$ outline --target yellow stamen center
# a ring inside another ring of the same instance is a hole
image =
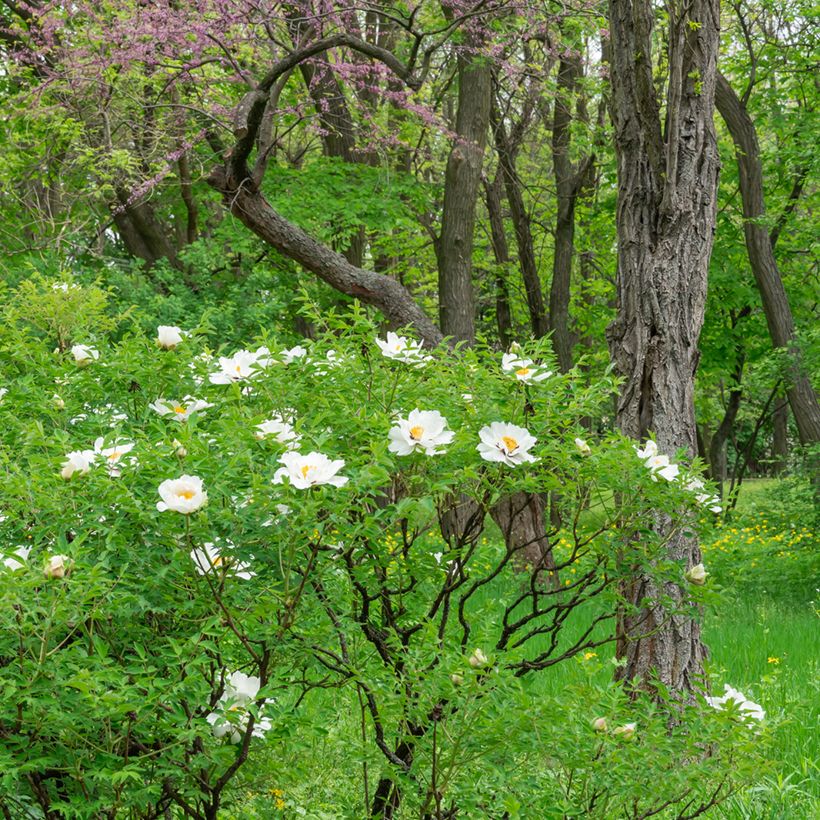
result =
[[[300,469],[303,478],[307,478],[307,475],[310,470],[313,469],[313,465],[303,465]]]
[[[236,373],[239,374],[241,371],[241,367],[240,365],[236,365],[235,368]]]
[[[516,375],[520,376],[524,376],[528,375],[531,371],[531,369],[526,367],[517,370]]]
[[[111,461],[115,461],[116,460],[120,457],[121,453],[119,451],[115,451],[107,456],[107,459]]]
[[[187,411],[186,410],[185,406],[181,405],[176,405],[173,407],[173,411],[178,414],[183,414]]]
[[[197,494],[191,490],[182,490],[177,493],[178,497],[183,498],[187,500],[191,500]]]
[[[415,441],[419,441],[424,433],[424,430],[422,426],[417,425],[412,427],[409,429],[410,438]]]
[[[502,436],[502,440],[508,453],[511,453],[519,447],[517,440],[511,437],[507,436]]]
[[[212,558],[212,564],[216,569],[216,567],[220,567],[224,562],[224,560],[222,556],[218,555]]]

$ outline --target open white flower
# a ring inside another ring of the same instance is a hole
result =
[[[586,441],[580,438],[575,438],[574,442],[579,452],[584,456],[589,456],[592,452],[590,447]]]
[[[301,438],[295,431],[292,425],[280,416],[276,415],[270,419],[256,425],[255,437],[260,440],[268,438],[272,438],[290,448],[295,448],[299,443]]]
[[[235,575],[237,578],[249,579],[257,574],[249,570],[249,565],[221,552],[213,542],[206,542],[201,549],[191,549],[190,556],[196,567],[198,573],[202,575],[213,572]]]
[[[218,738],[227,737],[231,743],[240,743],[246,732],[250,716],[248,706],[256,700],[260,687],[260,678],[237,671],[231,674],[226,681],[224,691],[217,706],[217,710],[209,714],[206,719],[211,726],[214,736]],[[260,737],[271,728],[270,719],[261,716],[255,721],[252,736]]]
[[[670,463],[669,457],[664,454],[658,454],[646,459],[645,463],[651,472],[653,480],[657,480],[656,476],[659,475],[668,481],[671,481],[677,477],[679,473],[679,469],[678,465]]]
[[[79,344],[72,346],[71,351],[77,365],[84,366],[99,358],[99,352],[94,348],[90,346],[81,344]]]
[[[535,462],[539,460],[528,452],[537,441],[526,428],[502,422],[494,422],[479,431],[480,442],[476,448],[484,460],[495,462],[501,462],[509,466],[514,467],[525,462]]]
[[[148,406],[162,416],[170,415],[180,422],[186,421],[193,413],[202,411],[213,406],[213,404],[195,398],[191,396],[187,396],[181,401],[169,400],[160,398]]]
[[[10,556],[3,558],[3,565],[8,569],[14,571],[25,568],[25,563],[31,551],[31,547],[20,546],[15,549]]]
[[[51,578],[62,579],[70,571],[71,563],[71,559],[67,556],[60,554],[49,556],[44,568],[44,574],[46,578]]]
[[[324,359],[313,361],[310,362],[314,369],[316,375],[323,376],[327,375],[329,370],[339,367],[344,361],[335,350],[331,349],[327,351]]]
[[[184,337],[187,333],[183,331],[178,327],[174,326],[165,326],[161,325],[157,327],[157,344],[164,349],[173,349],[182,342]]]
[[[408,455],[417,449],[423,451],[426,455],[431,456],[443,453],[442,447],[450,443],[454,437],[454,432],[446,429],[448,421],[437,411],[422,411],[417,408],[409,413],[406,419],[399,418],[397,424],[389,432],[390,443],[388,447],[389,451],[401,455]]]
[[[708,507],[711,512],[719,513],[723,510],[718,495],[705,492],[701,492],[705,487],[704,481],[696,477],[692,477],[685,484],[685,489],[695,493],[695,498],[700,505]]]
[[[184,475],[176,479],[169,479],[162,482],[158,488],[158,492],[162,500],[155,505],[159,511],[173,511],[185,514],[190,514],[198,510],[207,503],[208,497],[203,485],[202,479],[196,476]]]
[[[295,345],[293,348],[281,350],[279,354],[284,364],[290,364],[299,359],[306,357],[308,352],[305,348],[299,345]]]
[[[104,447],[104,439],[100,437],[95,440],[94,447],[95,454],[102,459],[107,466],[109,474],[115,478],[121,475],[120,467],[121,460],[135,447],[134,443],[128,442],[115,442],[113,446],[108,448]],[[129,460],[132,464],[135,460],[132,456]]]
[[[66,456],[66,460],[62,466],[61,477],[65,479],[69,479],[76,473],[83,475],[88,473],[96,458],[97,454],[92,450],[70,451]]]
[[[431,359],[423,351],[421,343],[396,334],[395,332],[389,331],[385,340],[376,338],[376,343],[385,357],[411,364],[420,364]]]
[[[209,381],[214,384],[227,384],[252,378],[271,363],[270,352],[267,347],[260,347],[254,352],[246,350],[239,350],[230,357],[219,357],[219,364],[220,370],[209,375]]]
[[[338,471],[345,465],[344,460],[332,460],[320,453],[314,452],[303,455],[294,451],[283,454],[279,460],[284,466],[277,470],[273,479],[274,483],[282,483],[286,477],[296,489],[304,489],[325,484],[340,487],[347,483],[349,478],[337,475]]]
[[[535,383],[543,381],[552,375],[552,371],[546,370],[534,364],[532,360],[519,358],[513,354],[505,354],[502,358],[502,368],[505,372],[509,372],[519,381],[525,383]]]
[[[745,695],[732,687],[728,684],[724,684],[724,695],[720,697],[705,697],[706,702],[715,709],[722,710],[729,701],[733,702],[744,718],[750,718],[756,720],[763,720],[765,717],[765,712],[762,707],[758,704],[748,700]]]
[[[60,291],[67,294],[70,290],[74,290],[79,289],[80,286],[74,283],[61,282],[63,283],[55,283],[51,285],[52,291]]]

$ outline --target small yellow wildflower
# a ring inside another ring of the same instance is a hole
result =
[[[775,665],[780,663],[780,659],[777,657],[768,657],[766,661],[770,664],[775,664]]]
[[[583,658],[587,661],[597,657],[597,653],[592,651],[588,651],[584,653]]]

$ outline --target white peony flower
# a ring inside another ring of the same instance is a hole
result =
[[[260,370],[270,365],[271,361],[269,348],[261,347],[254,352],[246,350],[239,350],[230,357],[219,357],[219,364],[220,370],[209,375],[209,381],[214,384],[227,384],[248,379],[258,374]]]
[[[538,459],[530,454],[529,450],[534,446],[537,440],[525,428],[502,422],[494,422],[479,431],[480,442],[476,448],[486,461],[501,462],[509,466],[514,467],[525,462],[536,462]]]
[[[292,449],[298,446],[301,438],[295,431],[292,425],[280,416],[276,415],[270,419],[256,425],[255,437],[260,440],[263,440],[270,437]]]
[[[225,688],[218,704],[218,710],[209,714],[206,719],[211,725],[214,736],[218,738],[227,737],[231,743],[239,743],[247,730],[249,718],[248,706],[257,699],[260,686],[260,678],[237,671],[231,674],[225,682]],[[261,716],[255,722],[252,736],[260,737],[271,728],[270,719]]]
[[[74,290],[79,289],[79,285],[73,283],[69,284],[69,283],[64,282],[62,283],[56,283],[51,285],[52,291],[60,291],[67,294],[70,290]]]
[[[86,345],[79,344],[72,346],[71,351],[77,365],[84,366],[99,358],[99,352],[93,347]]]
[[[691,478],[685,484],[685,489],[695,493],[695,497],[698,503],[709,508],[713,513],[720,513],[722,510],[719,497],[713,494],[698,491],[703,490],[705,486],[704,482],[698,478]]]
[[[529,359],[522,359],[514,354],[509,353],[502,356],[502,370],[511,373],[519,381],[526,383],[535,383],[543,381],[552,375],[552,371],[544,370],[536,365]]]
[[[115,442],[113,447],[104,448],[104,439],[100,437],[95,440],[94,447],[95,454],[102,459],[107,466],[109,474],[115,478],[121,475],[120,466],[120,460],[134,448],[134,443],[126,442]],[[132,456],[128,461],[132,463],[136,460]]]
[[[156,506],[159,511],[174,511],[184,514],[190,514],[198,510],[207,503],[208,498],[203,486],[202,478],[184,475],[179,478],[163,481],[158,488],[158,492],[162,499]]]
[[[684,575],[686,580],[695,585],[701,586],[705,584],[706,577],[709,574],[702,563],[700,563],[690,568]]]
[[[656,476],[659,475],[668,481],[671,481],[677,477],[679,473],[679,465],[671,464],[668,456],[663,454],[657,454],[645,460],[646,467],[651,471],[653,480],[657,480]]]
[[[422,411],[417,408],[409,413],[407,419],[398,418],[398,424],[389,431],[390,443],[388,447],[389,451],[401,456],[410,454],[417,449],[423,451],[425,455],[431,456],[443,453],[442,446],[450,443],[454,437],[454,432],[446,429],[448,421],[437,411]]]
[[[297,345],[292,348],[280,351],[279,356],[281,357],[284,364],[292,364],[296,359],[300,359],[306,357],[308,351],[304,347]]]
[[[590,447],[586,441],[580,438],[575,438],[574,442],[579,452],[584,456],[589,456],[592,452]]]
[[[212,572],[216,572],[234,575],[239,578],[248,579],[254,577],[256,573],[250,571],[248,565],[220,552],[213,542],[206,542],[201,549],[192,549],[190,555],[200,575]]]
[[[165,326],[161,325],[157,327],[157,344],[164,349],[173,349],[183,341],[183,337],[188,334],[175,326]]]
[[[95,460],[97,455],[93,450],[71,451],[66,456],[66,460],[62,467],[61,473],[61,477],[67,480],[71,478],[75,473],[86,474],[90,471],[91,467]]]
[[[317,452],[313,452],[303,455],[294,451],[283,454],[279,460],[284,466],[276,471],[273,481],[278,484],[283,482],[286,477],[296,489],[307,489],[311,487],[325,484],[340,487],[347,483],[349,479],[335,474],[346,464],[343,460],[331,460],[326,456]]]
[[[25,564],[23,562],[27,560],[31,550],[31,547],[20,546],[13,551],[11,555],[3,559],[3,565],[8,569],[14,571],[25,568]]]
[[[763,720],[765,717],[765,712],[760,705],[747,700],[745,695],[732,687],[728,684],[724,684],[724,695],[720,697],[705,697],[706,702],[715,709],[722,710],[725,704],[731,701],[735,703],[738,710],[745,718],[750,718],[756,720]]]
[[[432,358],[423,352],[421,343],[399,335],[391,331],[386,334],[386,340],[377,339],[375,340],[383,355],[394,360],[412,364],[420,364]]]
[[[71,559],[64,555],[58,554],[49,557],[44,568],[44,574],[46,578],[50,578],[62,579],[70,571]]]
[[[479,668],[487,666],[489,662],[488,658],[480,648],[476,648],[470,656],[468,662],[472,668]]]
[[[203,400],[198,400],[191,396],[187,396],[181,401],[168,400],[160,398],[148,406],[162,416],[171,415],[179,422],[186,421],[193,413],[202,411],[214,405]]]

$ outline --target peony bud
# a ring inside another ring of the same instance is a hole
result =
[[[607,721],[605,717],[597,717],[592,722],[592,726],[595,731],[600,732],[607,732],[608,727]]]
[[[625,740],[631,740],[635,736],[636,724],[634,723],[630,723],[617,727],[613,730],[613,735],[619,736]]]
[[[53,397],[53,403],[57,410],[61,410],[65,408],[65,403],[63,399],[59,395],[55,394]]]
[[[157,345],[164,349],[173,349],[183,341],[183,336],[186,335],[184,331],[181,331],[179,327],[173,326],[158,326],[157,331]]]
[[[172,445],[175,449],[175,454],[181,458],[187,456],[188,452],[182,443],[178,440],[174,438]]]
[[[451,681],[455,686],[459,686],[463,684],[464,680],[462,676],[458,674],[452,674],[450,677]]]
[[[471,667],[476,668],[485,667],[488,663],[488,659],[481,649],[477,648],[473,652],[468,661]]]
[[[44,568],[44,574],[46,578],[53,578],[60,579],[65,577],[70,570],[71,561],[67,556],[59,554],[50,557],[47,562]]]
[[[695,585],[701,586],[704,585],[706,578],[708,574],[701,562],[688,570],[685,575],[686,580]]]

